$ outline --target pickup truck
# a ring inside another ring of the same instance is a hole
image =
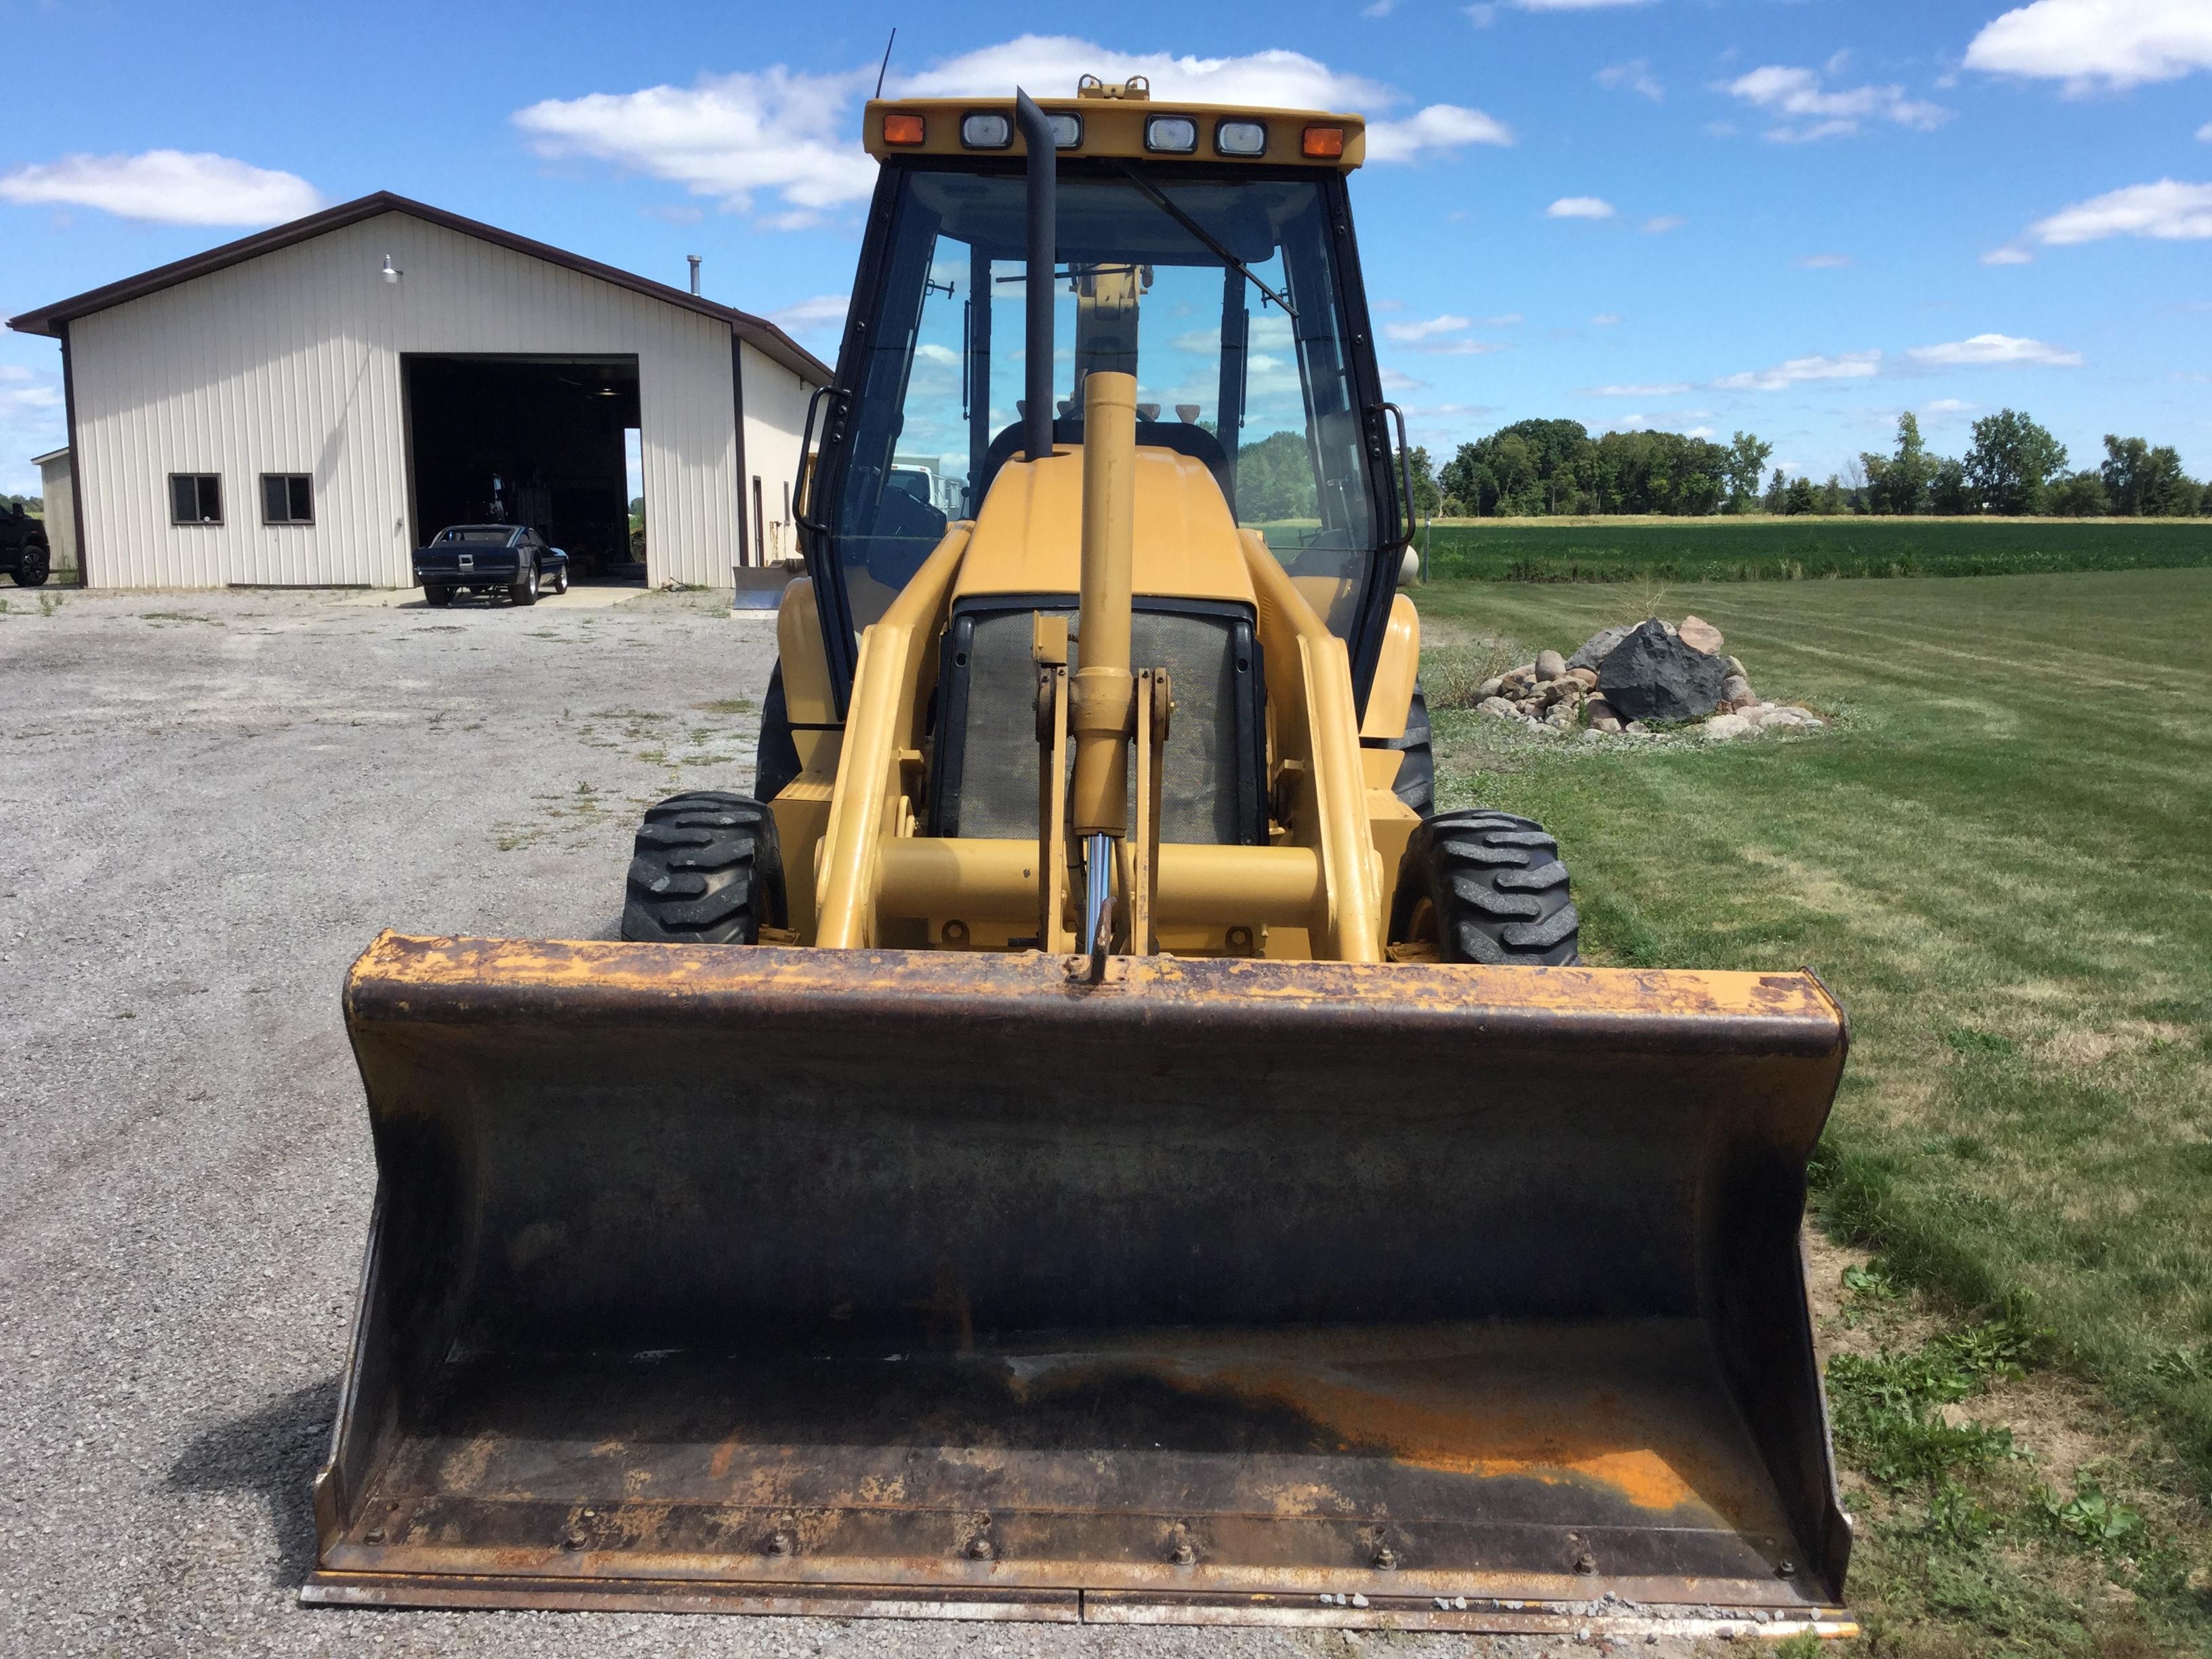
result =
[[[564,550],[549,546],[537,530],[528,526],[482,524],[451,526],[440,532],[428,546],[416,549],[413,556],[414,577],[431,606],[449,605],[457,592],[474,592],[488,598],[503,591],[515,605],[534,605],[542,591],[563,593],[568,587],[568,558]]]
[[[0,574],[11,574],[19,586],[37,587],[47,581],[52,568],[48,541],[43,520],[27,514],[20,501],[0,510]]]

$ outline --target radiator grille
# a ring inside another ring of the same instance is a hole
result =
[[[1133,617],[1133,663],[1137,668],[1164,668],[1170,677],[1176,708],[1163,765],[1162,839],[1171,843],[1238,844],[1258,838],[1257,693],[1261,671],[1249,623],[1231,614],[1139,609]],[[939,752],[939,833],[972,838],[1033,838],[1036,830],[1038,753],[1036,735],[1031,610],[968,615],[956,619],[945,704],[948,722]],[[1072,666],[1079,666],[1080,643],[1071,643]]]

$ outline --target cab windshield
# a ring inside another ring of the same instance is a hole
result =
[[[1389,513],[1371,490],[1322,182],[1314,178],[1063,170],[1058,184],[1054,383],[1057,440],[1079,443],[1082,380],[1100,369],[1133,373],[1139,381],[1139,443],[1170,447],[1212,469],[1240,523],[1264,529],[1269,546],[1323,606],[1332,629],[1348,633]],[[1025,364],[1024,185],[1020,173],[986,173],[901,168],[890,230],[871,293],[860,295],[840,378],[855,394],[845,440],[825,449],[819,519],[844,580],[854,629],[874,621],[940,539],[950,520],[974,516],[999,467],[1019,453]]]

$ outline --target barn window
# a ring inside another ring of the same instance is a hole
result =
[[[222,524],[222,519],[221,480],[217,474],[169,474],[173,524]]]
[[[312,483],[308,475],[284,474],[263,474],[261,477],[264,525],[310,524],[313,522]]]

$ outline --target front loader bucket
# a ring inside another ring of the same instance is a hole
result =
[[[1558,1630],[1635,1616],[1692,1630],[1727,1618],[1835,1631],[1850,1534],[1835,1492],[1798,1251],[1806,1169],[1844,1061],[1840,1012],[1811,976],[1115,958],[1096,985],[1085,962],[1037,956],[384,938],[352,969],[345,1005],[373,1121],[380,1189],[332,1457],[316,1486],[319,1553],[309,1601]]]

